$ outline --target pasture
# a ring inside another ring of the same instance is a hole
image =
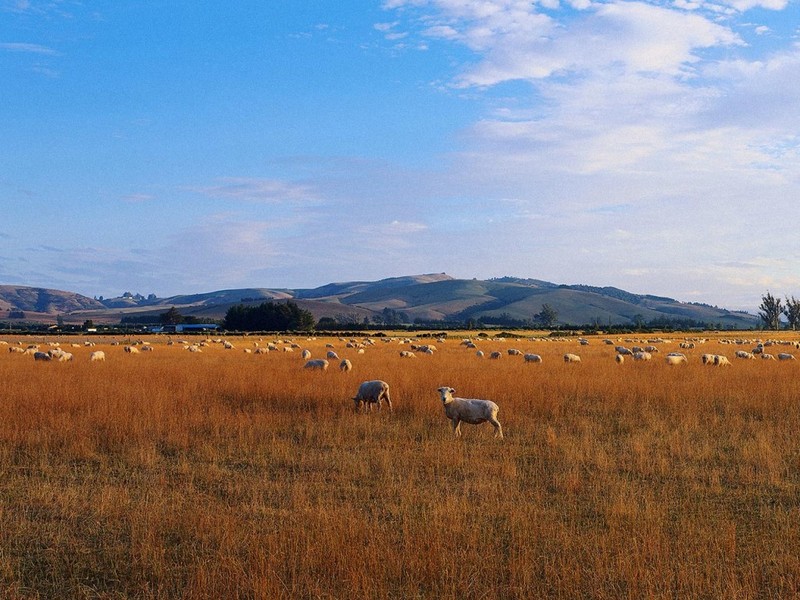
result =
[[[275,338],[229,338],[233,349],[214,342],[194,354],[160,336],[147,338],[155,350],[131,355],[107,339],[90,348],[79,338],[5,338],[0,353],[0,598],[344,598],[792,598],[800,595],[800,361],[739,360],[733,354],[767,333],[742,332],[714,337],[687,350],[688,364],[666,365],[664,358],[685,336],[660,343],[652,361],[614,362],[614,347],[593,336],[585,347],[576,340],[474,340],[486,359],[460,344],[461,334],[439,343],[433,355],[399,356],[410,345],[378,338],[360,354],[337,338],[294,338],[294,352],[252,353]],[[497,402],[505,439],[494,439],[491,425],[461,425],[462,438],[454,438],[436,389],[446,384],[462,396]],[[354,412],[352,399],[361,381],[380,378],[390,384],[394,411]],[[7,348],[21,344],[58,342],[75,356],[73,362],[40,362]],[[326,372],[303,369],[300,347],[323,359],[328,345],[354,365],[343,374],[334,359]],[[701,353],[725,354],[733,364],[719,368],[701,362]],[[527,363],[508,348],[541,355],[542,363]],[[746,345],[723,344],[736,335],[749,337]],[[104,350],[106,361],[89,362],[93,350]],[[581,363],[565,364],[566,352],[579,354]]]

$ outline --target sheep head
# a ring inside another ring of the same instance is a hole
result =
[[[442,402],[446,404],[454,399],[452,395],[455,393],[455,389],[447,386],[438,388]]]

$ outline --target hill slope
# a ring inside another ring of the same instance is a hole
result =
[[[174,305],[183,314],[209,319],[221,319],[234,304],[291,300],[314,314],[315,318],[331,317],[344,322],[360,322],[388,308],[401,313],[410,320],[443,320],[464,321],[484,318],[529,321],[548,303],[558,314],[558,325],[633,325],[637,323],[691,321],[742,329],[758,327],[758,318],[752,315],[699,304],[679,302],[671,298],[634,294],[617,288],[580,285],[562,285],[539,280],[508,277],[486,280],[456,279],[442,273],[390,278],[372,282],[364,281],[333,283],[311,289],[246,288],[160,298],[126,294],[121,297],[99,301],[68,292],[17,286],[0,286],[0,319],[5,317],[2,311],[14,309],[54,317],[59,314],[68,322],[81,322],[86,319],[102,322],[118,322],[125,315],[160,314]]]

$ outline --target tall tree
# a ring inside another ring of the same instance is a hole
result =
[[[796,330],[800,324],[800,301],[793,296],[791,298],[787,297],[785,301],[786,303],[783,313],[787,318],[789,326],[792,330]]]
[[[765,328],[769,329],[778,330],[780,325],[780,315],[782,314],[783,310],[781,299],[773,296],[768,292],[762,297],[762,301],[760,307],[759,316],[764,324]]]
[[[554,326],[557,320],[558,315],[557,311],[548,304],[543,304],[540,312],[534,315],[534,320],[544,328],[550,328]]]

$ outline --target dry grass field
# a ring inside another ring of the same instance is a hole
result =
[[[235,350],[213,344],[194,354],[157,336],[150,339],[155,351],[127,355],[121,346],[69,347],[82,339],[59,339],[74,361],[41,363],[0,346],[0,598],[41,598],[421,598],[800,598],[800,361],[735,360],[735,347],[713,339],[688,351],[689,364],[668,367],[663,358],[683,337],[662,345],[652,361],[614,364],[614,348],[593,337],[587,347],[575,341],[477,340],[482,351],[502,350],[502,360],[479,359],[453,335],[433,354],[401,359],[402,344],[378,340],[361,355],[338,339],[294,340],[320,358],[329,342],[355,365],[351,373],[340,373],[334,360],[326,373],[303,370],[299,351],[249,354],[257,337],[231,339]],[[462,425],[463,438],[454,440],[435,388],[449,384],[462,396],[495,400],[506,439],[493,439],[491,425]],[[366,378],[388,381],[396,410],[354,414],[351,397]],[[704,366],[699,357],[704,352],[726,354],[733,364],[727,367]],[[543,355],[543,364],[528,364],[506,352],[510,347]],[[565,364],[560,357],[567,351],[581,354],[581,364]],[[90,363],[88,353],[101,348],[107,361]]]

